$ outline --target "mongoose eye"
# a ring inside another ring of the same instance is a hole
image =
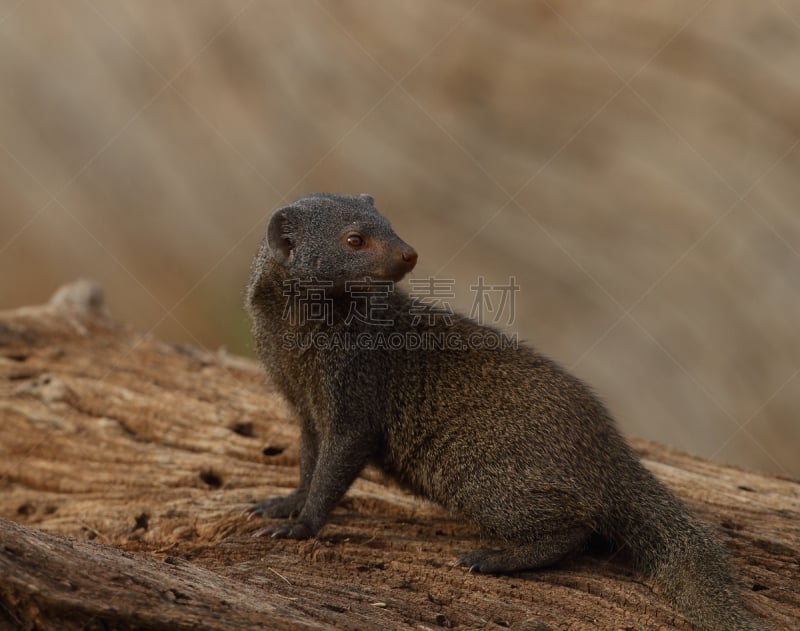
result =
[[[347,236],[346,241],[349,246],[354,249],[358,249],[364,246],[365,242],[362,236],[357,234],[351,234]]]

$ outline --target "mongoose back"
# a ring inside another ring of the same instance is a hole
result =
[[[456,563],[483,573],[504,573],[550,566],[581,550],[595,532],[629,549],[635,565],[661,587],[666,597],[699,629],[719,631],[764,628],[740,606],[721,543],[638,460],[617,429],[608,411],[584,383],[526,345],[498,344],[503,334],[458,315],[428,307],[422,317],[410,297],[396,288],[381,294],[377,313],[364,309],[364,296],[377,284],[398,281],[416,265],[417,253],[396,235],[369,195],[312,194],[274,211],[254,262],[244,301],[252,319],[256,350],[275,383],[294,408],[301,422],[300,486],[289,496],[268,499],[247,509],[250,514],[289,520],[256,534],[301,539],[317,535],[331,511],[367,463],[374,463],[414,492],[476,522],[484,533],[505,547],[470,551]],[[423,344],[378,344],[390,333],[417,340],[439,334],[464,343],[430,347]]]

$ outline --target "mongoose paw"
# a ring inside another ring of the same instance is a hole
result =
[[[307,539],[314,536],[315,532],[308,526],[301,522],[296,522],[274,527],[269,527],[261,529],[252,534],[253,537],[260,537],[269,536],[273,538],[302,539]]]
[[[488,548],[474,551],[463,556],[454,563],[452,567],[467,567],[470,573],[501,573],[509,571],[507,560],[507,551],[499,548]]]
[[[248,521],[254,517],[261,517],[285,519],[298,515],[305,502],[305,498],[300,496],[296,492],[287,496],[273,497],[252,505],[243,510],[243,514],[247,515]]]

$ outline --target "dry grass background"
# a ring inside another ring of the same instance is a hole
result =
[[[44,301],[58,284],[82,275],[104,284],[114,316],[169,341],[248,352],[247,324],[239,306],[240,289],[270,210],[308,191],[371,192],[398,232],[421,252],[415,276],[456,279],[455,306],[469,312],[476,278],[503,283],[513,274],[521,286],[512,329],[589,380],[609,403],[625,430],[722,461],[798,476],[800,435],[800,208],[800,2],[785,0],[519,2],[484,0],[425,2],[215,0],[166,3],[101,0],[0,0],[0,308]]]

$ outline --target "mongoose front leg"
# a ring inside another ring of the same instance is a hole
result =
[[[253,536],[270,536],[278,538],[305,539],[316,535],[326,521],[330,512],[342,497],[368,461],[372,451],[364,447],[371,444],[370,438],[357,434],[336,433],[334,429],[332,435],[328,436],[319,447],[319,453],[304,504],[296,520],[277,527],[269,527],[256,532]]]
[[[572,553],[578,551],[588,539],[592,530],[579,526],[559,532],[551,532],[538,536],[536,540],[530,543],[514,545],[503,549],[482,549],[467,554],[456,561],[455,566],[467,566],[470,572],[490,573],[495,574],[542,568],[553,565]]]
[[[313,423],[308,419],[303,419],[301,426],[300,475],[300,483],[298,488],[288,495],[269,498],[248,507],[244,512],[250,520],[252,517],[287,518],[298,515],[304,506],[308,493],[316,463],[318,450],[316,433],[313,428]]]

